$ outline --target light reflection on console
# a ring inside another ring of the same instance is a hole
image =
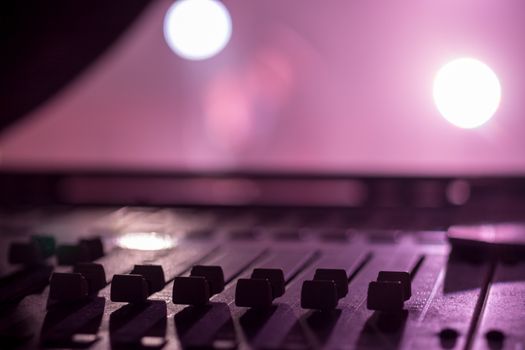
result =
[[[125,234],[117,239],[116,244],[118,246],[125,249],[143,250],[150,251],[161,250],[173,248],[176,244],[176,239],[170,235],[156,232],[133,232]]]

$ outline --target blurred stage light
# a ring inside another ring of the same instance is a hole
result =
[[[462,58],[450,62],[441,68],[438,72],[434,81],[433,94],[434,101],[439,111],[447,121],[461,128],[476,128],[487,122],[493,115],[496,111],[499,105],[501,96],[501,89],[499,81],[495,73],[485,64],[477,60],[470,58]]]
[[[178,55],[186,59],[193,60],[201,60],[209,58],[217,54],[226,46],[230,39],[232,30],[231,18],[227,9],[220,1],[214,0],[178,0],[169,7],[164,19],[164,36],[167,43],[172,50]]]

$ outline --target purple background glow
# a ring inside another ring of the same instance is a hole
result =
[[[0,165],[6,168],[121,168],[167,170],[248,170],[370,172],[429,174],[525,173],[525,98],[525,0],[425,0],[383,1],[225,0],[233,20],[233,39],[218,56],[206,61],[186,61],[174,55],[165,43],[162,31],[163,17],[171,1],[159,1],[154,3],[115,46],[72,84],[44,106],[0,137]],[[467,56],[486,62],[496,73],[502,85],[502,102],[493,119],[479,129],[467,130],[456,128],[439,115],[432,100],[432,82],[437,69],[452,59]]]

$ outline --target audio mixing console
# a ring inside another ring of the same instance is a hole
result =
[[[209,209],[99,208],[95,209],[41,210],[4,213],[2,217],[2,277],[0,287],[0,343],[2,349],[69,348],[105,349],[109,348],[324,349],[522,349],[525,344],[525,263],[519,250],[501,249],[497,255],[486,246],[469,243],[451,245],[444,230],[430,224],[431,214],[424,225],[392,211],[367,216],[357,210]],[[403,229],[390,229],[398,219],[408,223]],[[433,230],[420,230],[424,226],[434,226]]]

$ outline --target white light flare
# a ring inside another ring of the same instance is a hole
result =
[[[494,114],[499,106],[501,98],[501,87],[497,76],[487,65],[475,59],[469,58],[461,58],[450,62],[441,68],[438,72],[435,78],[433,88],[433,98],[438,110],[446,120],[458,127],[468,129],[476,128],[487,122]]]
[[[210,58],[217,54],[226,46],[230,39],[232,31],[232,23],[230,15],[226,7],[219,0],[178,0],[171,5],[166,14],[164,20],[164,36],[167,43],[172,50],[181,57],[190,60],[202,60]]]
[[[127,249],[139,250],[152,251],[163,250],[172,248],[176,245],[176,241],[171,235],[154,232],[134,232],[125,234],[117,238],[116,245],[122,248]]]

